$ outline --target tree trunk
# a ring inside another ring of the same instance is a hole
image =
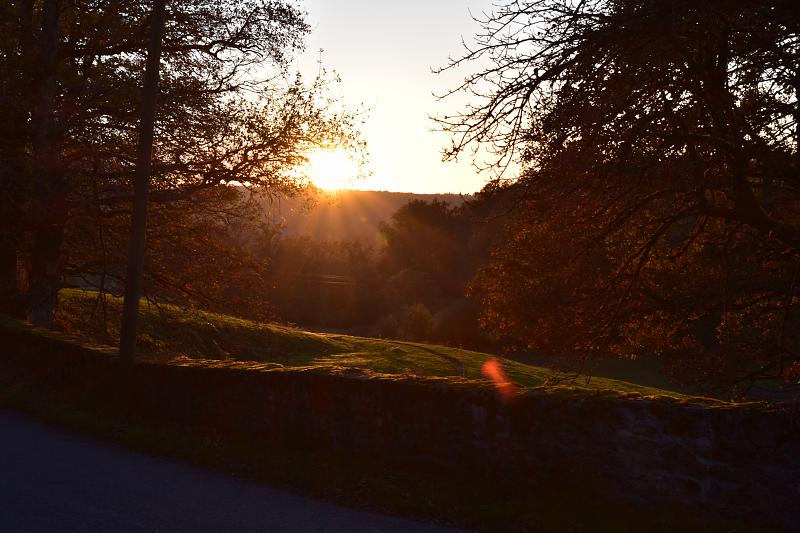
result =
[[[26,147],[30,137],[28,118],[31,108],[31,98],[32,68],[35,63],[32,56],[34,0],[23,0],[17,4],[16,20],[17,30],[15,37],[20,50],[18,67],[8,73],[9,79],[0,82],[0,124],[4,125],[4,134],[0,140],[0,312],[24,319],[26,314],[26,304],[19,289],[18,270],[18,260],[25,233],[24,221],[30,220],[23,211],[23,207],[27,202],[24,193],[27,189],[25,181],[28,177],[25,172]]]
[[[31,264],[28,318],[35,324],[50,327],[52,323],[60,280],[61,247],[67,212],[66,205],[66,190],[63,178],[58,171],[56,156],[55,129],[55,106],[59,35],[59,8],[57,0],[45,0],[42,9],[42,29],[39,41],[39,68],[37,101],[33,111],[33,154],[34,192],[32,216],[34,225]]]
[[[17,296],[16,270],[17,262],[17,256],[16,243],[13,235],[10,235],[6,228],[3,228],[3,233],[0,237],[0,313],[15,315],[17,314],[14,304]]]
[[[129,251],[119,349],[120,367],[123,376],[127,375],[126,370],[133,366],[138,318],[138,312],[144,263],[147,211],[155,118],[159,88],[159,68],[165,13],[165,0],[154,0],[152,9],[146,67],[144,77],[134,191],[134,200],[129,247]]]

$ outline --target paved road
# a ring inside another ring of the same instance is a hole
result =
[[[211,531],[218,532],[251,531],[436,532],[444,529],[425,524],[353,510],[303,497],[269,487],[244,482],[224,474],[141,454],[72,435],[37,423],[17,414],[0,409],[0,532],[147,532]]]

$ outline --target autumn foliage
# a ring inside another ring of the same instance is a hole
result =
[[[517,197],[506,241],[474,282],[472,291],[485,305],[484,323],[497,333],[528,348],[584,358],[610,353],[625,357],[656,354],[671,361],[675,376],[683,381],[727,386],[773,378],[792,379],[800,357],[800,315],[797,288],[800,265],[800,120],[798,55],[800,13],[792,2],[591,1],[529,0],[504,3],[482,21],[485,30],[465,55],[447,68],[472,68],[477,58],[489,59],[492,66],[467,75],[464,84],[452,91],[469,93],[473,103],[460,116],[440,118],[440,123],[454,135],[453,156],[478,142],[490,143],[501,167],[515,157],[524,168],[515,183],[497,186]]]

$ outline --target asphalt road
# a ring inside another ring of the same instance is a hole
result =
[[[0,409],[0,532],[129,532],[162,531],[221,532],[250,531],[434,532],[447,530],[426,524],[354,510],[314,500],[270,487],[245,482],[224,474],[138,453],[80,437],[35,422],[15,413]]]

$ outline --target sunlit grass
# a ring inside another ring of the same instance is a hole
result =
[[[289,367],[309,367],[332,371],[350,370],[402,376],[452,377],[482,380],[481,366],[492,355],[453,347],[336,334],[314,333],[280,325],[259,323],[230,316],[169,305],[155,305],[142,301],[140,320],[139,352],[144,356],[164,360],[171,360],[182,357],[193,359],[222,359],[268,363]],[[97,293],[72,289],[61,290],[56,322],[61,331],[93,343],[116,345],[122,300],[107,295],[105,328],[101,319],[101,308],[97,303]],[[513,381],[524,387],[540,387],[556,376],[550,369],[503,359],[504,370]],[[584,379],[578,384],[581,388],[614,390],[619,392],[681,397],[676,393],[614,379],[595,377],[586,384]]]

